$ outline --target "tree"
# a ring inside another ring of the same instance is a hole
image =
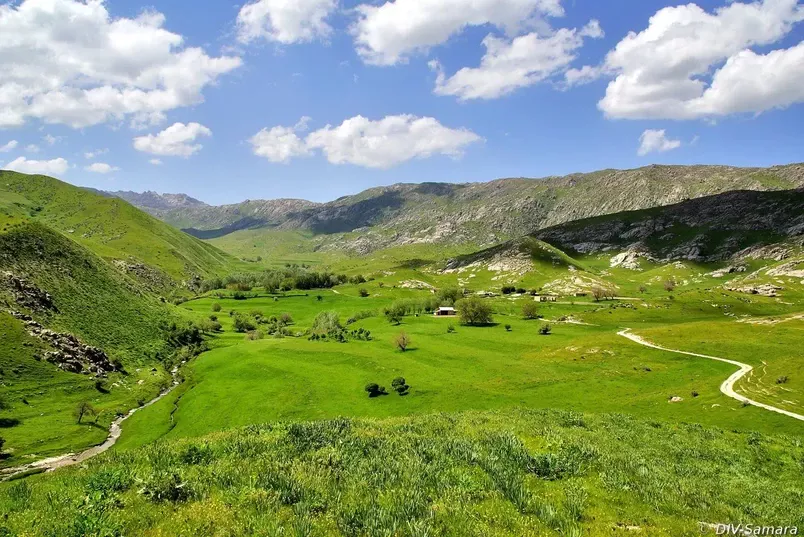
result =
[[[234,317],[233,327],[236,332],[243,333],[251,331],[256,330],[256,324],[253,319],[241,314],[236,314]]]
[[[93,416],[97,418],[98,414],[97,410],[88,402],[84,401],[79,404],[76,410],[77,423],[80,424],[82,420],[85,416],[89,415]]]
[[[5,441],[5,439],[1,437],[0,438],[0,454],[2,454],[3,448]]]
[[[639,288],[639,292],[643,294],[647,292],[647,288],[643,285],[642,284]]]
[[[365,386],[364,390],[368,393],[369,397],[372,398],[387,394],[386,388],[375,383],[370,383]]]
[[[522,315],[524,319],[529,320],[538,318],[538,307],[535,301],[529,300],[523,304],[522,311]]]
[[[591,291],[593,297],[595,301],[600,301],[605,295],[605,290],[600,286],[594,286]]]
[[[221,306],[218,302],[212,304],[212,311],[217,313],[221,311]]]
[[[510,332],[512,329],[511,325],[510,324],[506,324],[504,327],[506,331]]]
[[[395,345],[400,351],[405,352],[409,347],[411,342],[410,337],[405,333],[407,332],[402,331],[395,337],[394,342]]]
[[[542,335],[550,335],[552,330],[551,325],[547,324],[545,324],[539,328],[539,334]]]
[[[367,297],[369,297],[369,292],[367,289],[363,288],[362,287],[359,291],[359,295],[364,298]]]
[[[280,320],[282,324],[287,325],[293,324],[293,320],[291,315],[288,313],[282,313],[280,316],[279,320]]]
[[[664,282],[664,289],[669,292],[672,292],[676,287],[676,281],[672,278],[670,278]]]
[[[438,291],[437,296],[438,302],[438,306],[452,306],[461,298],[463,294],[458,288],[452,287],[448,287]]]
[[[409,384],[408,386],[404,377],[398,377],[393,380],[391,384],[393,389],[401,396],[407,395],[410,389]]]
[[[474,326],[479,325],[489,324],[493,322],[491,305],[487,302],[477,297],[471,297],[459,301],[456,306],[462,322],[466,324]]]
[[[319,294],[319,295],[316,296],[317,301],[323,301],[323,296]]]

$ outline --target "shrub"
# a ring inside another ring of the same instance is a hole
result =
[[[516,287],[511,285],[504,285],[506,286],[502,286],[501,291],[502,294],[506,295],[511,294],[516,292]]]
[[[785,384],[787,383],[789,379],[788,376],[784,375],[786,376],[780,376],[780,377],[776,379],[776,384]]]
[[[279,319],[283,324],[288,325],[293,324],[293,320],[292,316],[288,313],[282,313]]]
[[[359,295],[364,298],[367,297],[369,297],[369,293],[367,289],[363,288],[362,287],[359,291]]]
[[[241,314],[236,314],[234,317],[234,321],[233,325],[235,332],[243,333],[256,330],[257,326],[255,321],[251,318]]]
[[[398,377],[393,380],[391,384],[393,389],[401,396],[407,395],[409,393],[410,387],[406,382],[405,377]]]
[[[147,480],[142,490],[143,495],[150,498],[154,502],[183,502],[191,499],[193,495],[191,490],[187,483],[183,482],[178,474],[174,473],[170,474],[156,474]]]
[[[538,331],[540,335],[550,335],[552,331],[551,325],[547,324],[541,326]]]
[[[491,304],[476,297],[464,299],[459,301],[456,306],[462,322],[469,325],[478,325],[489,324],[493,322]]]
[[[403,331],[395,337],[394,342],[395,345],[400,351],[405,352],[410,345],[411,341],[409,336]]]
[[[510,324],[506,324],[504,327],[506,331],[510,332],[512,329],[511,325]]]
[[[0,438],[0,454],[2,454],[3,448],[5,441],[5,439],[1,437]]]
[[[535,301],[531,301],[529,300],[523,304],[522,309],[522,315],[524,319],[528,320],[532,320],[538,318],[538,307]]]
[[[315,332],[322,333],[330,333],[342,329],[339,319],[338,313],[334,311],[323,311],[318,313],[313,322],[312,329]]]
[[[212,311],[217,313],[221,311],[221,305],[218,303],[216,302],[212,304]]]
[[[677,284],[675,280],[672,278],[670,278],[664,282],[664,289],[669,292],[671,292],[675,289]]]
[[[451,323],[447,328],[447,333],[453,333],[455,332],[455,328]]]
[[[365,386],[364,390],[368,393],[369,397],[372,398],[387,394],[385,387],[380,386],[375,383],[370,383]]]
[[[214,314],[212,314],[207,318],[212,321],[218,321],[218,316]]]
[[[245,340],[250,341],[254,341],[264,339],[265,335],[263,331],[257,330],[251,330],[246,333]]]

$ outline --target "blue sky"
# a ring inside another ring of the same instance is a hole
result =
[[[49,173],[72,183],[110,190],[183,192],[215,204],[262,198],[295,197],[324,201],[379,185],[427,181],[485,181],[503,177],[540,177],[609,168],[631,168],[654,163],[762,166],[804,161],[804,24],[804,8],[796,0],[768,0],[751,3],[699,1],[689,5],[647,0],[564,1],[558,0],[504,0],[472,2],[468,0],[396,0],[392,2],[297,0],[297,9],[289,13],[281,0],[260,0],[249,5],[181,0],[124,1],[26,0],[0,6],[0,33],[14,37],[0,47],[0,94],[0,167]]]

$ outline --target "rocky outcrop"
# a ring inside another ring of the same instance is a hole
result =
[[[759,285],[747,285],[725,286],[725,289],[735,292],[750,294],[768,297],[776,297],[778,291],[782,290],[783,288],[779,286],[771,284],[761,284]]]
[[[0,284],[7,288],[18,305],[29,310],[39,312],[51,311],[58,312],[58,310],[54,303],[53,298],[50,294],[42,290],[35,285],[22,278],[17,276],[10,272],[3,272],[0,276]]]
[[[13,316],[22,322],[30,335],[37,338],[51,346],[55,350],[46,352],[41,358],[68,372],[94,375],[98,377],[104,377],[109,372],[119,370],[111,361],[104,351],[98,348],[84,344],[71,334],[60,333],[47,329],[27,315],[17,312],[10,312]]]

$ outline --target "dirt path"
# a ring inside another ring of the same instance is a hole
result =
[[[804,415],[799,414],[755,401],[738,393],[734,389],[735,383],[753,370],[753,366],[736,361],[724,358],[667,348],[649,342],[637,335],[630,333],[630,329],[624,329],[617,334],[641,345],[660,350],[686,355],[714,360],[730,364],[739,367],[739,370],[734,373],[723,382],[720,387],[720,391],[727,396],[737,400],[743,402],[799,420],[804,421]]]
[[[9,479],[17,475],[30,471],[49,472],[61,468],[77,464],[100,454],[111,448],[118,440],[122,432],[122,423],[140,409],[145,408],[157,402],[170,393],[180,382],[178,378],[178,368],[174,368],[171,372],[173,377],[173,384],[157,396],[140,407],[133,408],[126,414],[114,420],[110,425],[108,438],[101,444],[94,446],[76,454],[70,453],[37,461],[20,466],[0,469],[0,481]]]

